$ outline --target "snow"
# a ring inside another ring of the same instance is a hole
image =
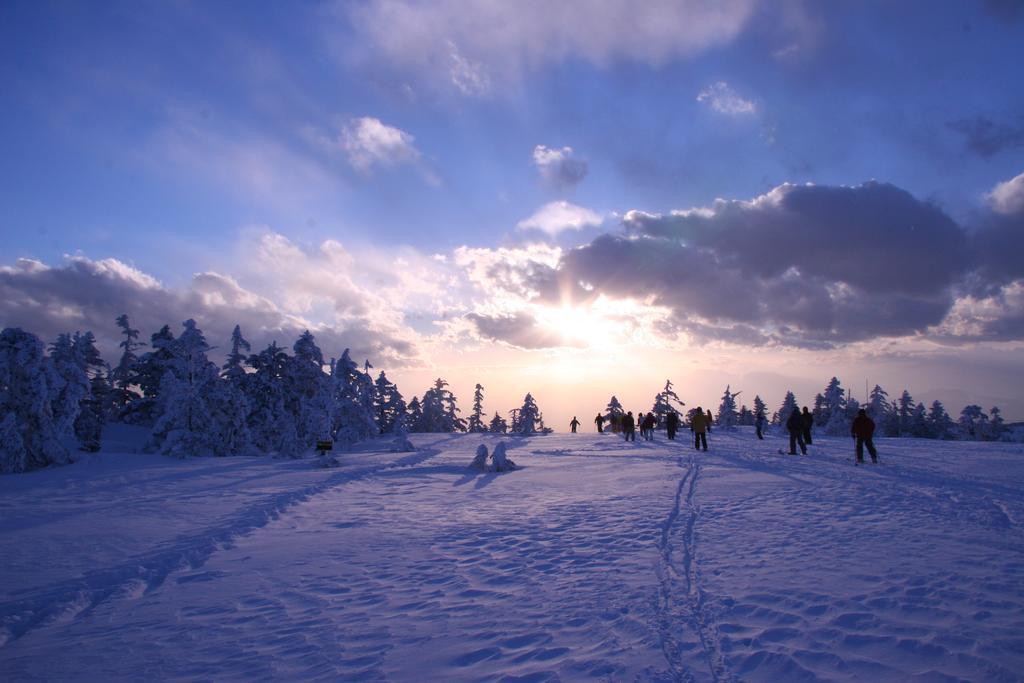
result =
[[[116,424],[105,437],[104,450],[65,467],[0,477],[0,680],[358,679],[363,680],[603,680],[766,681],[797,680],[1018,680],[1024,665],[1024,453],[1021,445],[878,438],[881,465],[854,466],[851,439],[816,436],[808,457],[776,455],[786,440],[773,434],[758,442],[749,428],[709,435],[709,453],[696,453],[684,430],[680,440],[626,443],[616,435],[587,433],[529,437],[477,434],[414,434],[415,453],[391,453],[392,438],[381,438],[335,454],[339,468],[315,468],[313,458],[286,460],[258,457],[176,459],[138,452],[147,432]],[[519,468],[501,475],[467,468],[481,443],[491,451],[504,439]]]

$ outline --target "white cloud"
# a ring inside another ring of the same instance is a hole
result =
[[[518,229],[523,230],[533,229],[542,231],[552,236],[566,230],[578,230],[586,227],[600,225],[603,217],[591,210],[559,199],[544,205],[532,215],[516,224]]]
[[[709,106],[716,112],[732,116],[742,116],[757,114],[757,106],[753,101],[743,98],[727,83],[723,81],[719,81],[705,88],[698,93],[696,100]]]
[[[545,182],[557,188],[571,188],[581,182],[588,173],[588,165],[586,160],[576,157],[572,147],[550,148],[544,145],[537,145],[533,152],[533,162]]]
[[[757,4],[756,0],[651,0],[641,3],[624,0],[605,0],[597,5],[590,0],[491,2],[484,0],[437,0],[425,3],[408,0],[371,0],[341,5],[347,20],[354,24],[359,40],[351,49],[373,66],[385,63],[403,70],[415,70],[439,86],[474,95],[495,91],[494,82],[513,83],[522,79],[524,72],[567,59],[579,59],[601,66],[623,60],[659,65],[733,41],[748,22]]]
[[[350,164],[357,170],[365,173],[378,166],[390,166],[406,163],[416,163],[420,158],[420,154],[413,144],[415,139],[412,135],[394,127],[385,124],[373,117],[362,117],[351,120],[344,128],[341,135],[341,145],[348,157]]]
[[[1021,174],[1007,181],[998,184],[987,197],[994,211],[1001,214],[1007,215],[1024,212],[1024,173]]]

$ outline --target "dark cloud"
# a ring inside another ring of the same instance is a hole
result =
[[[1012,150],[1024,146],[1024,117],[1018,117],[1017,123],[999,123],[983,115],[969,118],[964,118],[949,122],[946,126],[962,135],[968,150],[986,159],[1006,150]]]
[[[970,235],[937,207],[889,184],[873,182],[854,187],[782,186],[753,201],[719,201],[709,208],[655,215],[634,211],[625,215],[623,235],[603,235],[584,246],[567,252],[556,269],[534,269],[526,280],[543,301],[590,300],[599,295],[645,299],[671,311],[664,327],[705,340],[721,339],[748,345],[771,343],[817,348],[877,338],[926,334],[944,320],[970,280],[995,291],[1024,275],[1024,227],[1017,216],[993,215],[984,228]],[[1005,340],[1017,332],[1009,307],[1006,316],[987,322],[981,335]]]
[[[366,318],[351,317],[342,324],[313,326],[280,310],[274,303],[243,288],[231,278],[217,273],[203,273],[195,276],[188,288],[182,291],[170,290],[151,278],[115,260],[94,261],[76,257],[63,266],[55,268],[30,260],[20,260],[12,267],[0,267],[0,327],[22,327],[48,342],[61,332],[90,330],[96,335],[106,360],[115,364],[119,338],[114,318],[126,312],[134,327],[142,331],[143,340],[166,323],[177,333],[183,320],[195,318],[211,345],[224,347],[235,324],[241,325],[243,332],[256,350],[274,340],[288,347],[309,326],[326,356],[336,356],[349,346],[355,358],[369,358],[377,364],[401,365],[415,355],[417,349],[409,342],[373,328]]]
[[[581,182],[586,176],[588,172],[588,161],[577,156],[571,147],[549,148],[543,145],[539,145],[534,148],[533,156],[534,162],[543,180],[551,186],[557,189],[571,189]]]
[[[580,346],[580,341],[567,339],[561,335],[540,325],[534,316],[527,313],[520,312],[514,314],[493,316],[471,313],[465,316],[475,327],[478,334],[483,338],[503,342],[522,349],[537,349],[562,346]]]

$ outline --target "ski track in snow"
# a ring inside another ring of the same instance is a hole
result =
[[[198,533],[173,539],[168,547],[116,566],[88,572],[81,578],[48,586],[25,597],[0,603],[0,649],[37,628],[67,624],[83,617],[104,602],[113,599],[134,599],[158,589],[173,572],[200,569],[216,551],[232,547],[236,540],[263,527],[294,507],[339,486],[382,471],[418,465],[437,455],[439,451],[435,449],[415,452],[385,464],[366,467],[344,468],[317,483],[297,490],[277,493],[241,509],[223,524]]]
[[[854,467],[849,439],[817,439],[809,457],[775,455],[782,438],[714,432],[708,453],[695,453],[689,440],[627,443],[611,435],[580,434],[506,440],[520,471],[503,474],[470,472],[466,467],[481,440],[493,447],[496,436],[414,435],[422,450],[411,455],[358,452],[339,470],[316,471],[307,462],[153,460],[92,473],[81,464],[11,483],[16,496],[0,503],[0,548],[12,560],[0,568],[0,617],[9,637],[0,651],[0,679],[303,680],[714,681],[1020,681],[1024,654],[1024,450],[1013,446],[880,439],[882,465]],[[37,541],[70,557],[55,569],[38,571]],[[147,544],[146,530],[181,506],[187,508]],[[64,527],[75,521],[85,541],[69,544]],[[109,536],[131,550],[90,548]],[[150,515],[137,524],[121,520],[133,510]],[[97,568],[67,580],[93,561]]]

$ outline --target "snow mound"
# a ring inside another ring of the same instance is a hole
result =
[[[516,464],[506,456],[506,443],[502,441],[495,446],[492,456],[491,471],[498,472],[512,471],[517,468]]]
[[[480,471],[488,471],[488,461],[489,455],[487,447],[485,444],[480,444],[477,448],[473,462],[471,463],[470,468]]]

